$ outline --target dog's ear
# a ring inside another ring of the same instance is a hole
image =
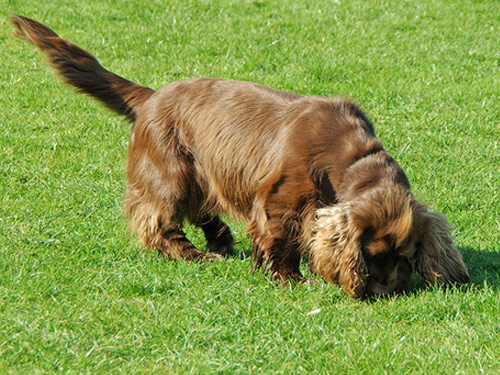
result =
[[[313,271],[319,274],[332,283],[339,284],[347,293],[356,298],[361,298],[364,294],[366,286],[367,268],[362,253],[360,239],[362,229],[357,227],[350,216],[350,210],[348,205],[322,208],[317,211],[314,235],[310,249],[311,263],[311,267]]]
[[[445,216],[439,213],[428,211],[424,206],[416,210],[415,222],[418,232],[418,239],[415,246],[415,267],[417,272],[426,280],[430,282],[439,284],[466,283],[469,281],[469,274],[460,254],[453,244],[453,242],[450,232],[450,226]]]

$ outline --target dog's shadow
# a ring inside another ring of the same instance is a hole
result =
[[[478,250],[468,247],[458,247],[459,250],[468,269],[471,281],[465,285],[459,285],[458,288],[464,291],[473,289],[475,290],[487,288],[497,290],[500,286],[500,249],[496,251],[492,250]],[[419,294],[423,291],[434,287],[427,283],[415,274],[412,277],[409,291],[406,292],[407,295],[415,295]]]
[[[496,288],[500,287],[500,249],[496,250],[478,250],[468,247],[460,247],[459,250],[463,256],[464,261],[468,268],[471,279],[470,285],[474,287],[481,288],[485,286]]]

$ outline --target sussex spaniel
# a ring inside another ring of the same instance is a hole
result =
[[[128,184],[126,203],[132,226],[144,244],[172,259],[213,259],[233,252],[233,239],[230,230],[219,216],[224,213],[245,220],[253,242],[253,260],[257,266],[269,269],[274,280],[302,279],[299,267],[301,256],[308,255],[310,268],[354,297],[361,297],[367,294],[387,294],[406,290],[413,270],[431,283],[446,284],[467,282],[470,278],[461,257],[453,244],[447,219],[418,202],[412,195],[407,177],[394,159],[385,152],[370,122],[355,104],[345,99],[295,95],[247,82],[208,78],[190,79],[172,83],[157,91],[126,80],[104,69],[92,55],[58,36],[42,24],[22,16],[12,16],[17,37],[33,44],[46,54],[50,62],[67,83],[96,98],[134,123],[130,137],[127,168]],[[185,219],[199,226],[206,236],[209,253],[197,250],[186,237],[182,227]]]

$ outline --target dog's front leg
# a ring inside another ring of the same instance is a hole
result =
[[[263,227],[254,222],[249,225],[249,231],[253,240],[253,253],[252,258],[255,266],[271,272],[271,276],[275,281],[279,283],[283,281],[300,281],[303,277],[299,269],[300,263],[300,254],[295,237],[290,231],[287,231],[281,217],[275,217],[267,220]]]

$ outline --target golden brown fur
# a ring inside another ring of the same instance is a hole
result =
[[[429,211],[412,196],[409,183],[402,169],[383,149],[370,122],[353,103],[345,99],[295,95],[275,90],[253,83],[203,78],[174,82],[156,92],[108,72],[86,51],[58,37],[54,32],[37,22],[21,16],[12,16],[16,36],[35,45],[47,55],[51,63],[70,85],[99,99],[112,109],[128,117],[134,124],[130,138],[127,170],[128,184],[126,203],[132,226],[144,243],[172,259],[208,259],[233,252],[233,239],[229,228],[219,218],[224,213],[246,220],[253,242],[253,258],[256,265],[269,267],[275,280],[300,279],[299,263],[302,255],[309,255],[311,269],[329,281],[341,285],[351,296],[360,297],[368,293],[384,294],[406,290],[413,267],[426,280],[443,284],[468,281],[468,273],[459,253],[453,245],[447,220],[443,215]],[[181,228],[185,219],[199,225],[205,233],[209,254],[199,251],[186,238]]]

